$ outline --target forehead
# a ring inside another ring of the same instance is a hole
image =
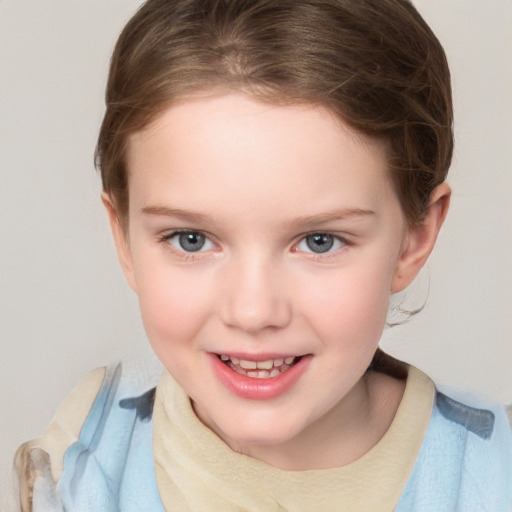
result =
[[[364,203],[375,202],[388,193],[391,186],[387,168],[386,150],[384,145],[357,132],[323,107],[308,105],[282,106],[263,103],[241,94],[229,94],[221,96],[189,98],[170,107],[145,129],[131,136],[128,148],[130,203],[134,206],[143,207],[142,203],[173,201],[186,195],[188,203],[208,205],[213,195],[223,198],[229,203],[240,197],[257,209],[261,208],[261,199],[285,206],[299,208],[310,201],[343,202],[350,207],[369,208]]]
[[[216,137],[225,133],[232,137],[228,129],[230,124],[234,123],[249,130],[251,126],[267,124],[266,127],[292,137],[298,133],[309,137],[313,144],[318,137],[314,134],[323,135],[328,131],[332,135],[336,132],[343,132],[344,136],[372,151],[384,151],[386,144],[382,140],[370,137],[352,128],[340,117],[325,106],[305,102],[293,103],[276,98],[264,99],[242,92],[219,89],[213,89],[187,95],[161,110],[145,128],[132,134],[128,139],[128,156],[133,157],[133,150],[142,144],[148,146],[160,136],[163,130],[174,129],[175,136],[183,136],[207,134],[209,128],[223,127],[223,133],[215,132]],[[322,134],[317,130],[322,126]]]

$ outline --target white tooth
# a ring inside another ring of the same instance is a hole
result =
[[[289,365],[294,361],[295,357],[288,357],[284,359],[284,362]]]
[[[264,379],[269,378],[269,372],[265,370],[261,370],[257,372],[258,374],[258,378],[260,378]]]
[[[273,364],[273,360],[266,360],[268,361],[263,361],[257,362],[257,368],[260,369],[269,370],[272,368]]]
[[[233,357],[230,357],[231,360],[234,365],[239,364],[239,362],[240,362],[238,358],[231,356]]]
[[[273,364],[276,367],[281,366],[283,364],[284,360],[284,359],[280,358],[282,359],[274,359]]]
[[[246,373],[243,369],[238,366],[235,366],[234,369],[236,372],[240,374],[245,376],[246,374]]]
[[[276,377],[282,373],[277,369],[275,367],[270,373],[270,378],[272,378]]]
[[[220,357],[222,361],[226,361],[230,359],[229,356],[225,355],[221,355]]]
[[[254,361],[240,360],[239,362],[241,367],[245,369],[256,369],[257,367],[257,363]]]
[[[279,368],[281,369],[279,369],[281,373],[283,373],[287,371],[287,369],[288,371],[290,367],[289,365],[285,363],[284,365]]]
[[[253,378],[257,378],[259,373],[258,371],[249,371],[245,374],[249,377]]]

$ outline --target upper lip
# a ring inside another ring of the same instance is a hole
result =
[[[283,359],[287,358],[292,357],[298,358],[306,354],[295,354],[286,352],[280,353],[275,352],[259,353],[251,353],[223,351],[219,351],[214,354],[218,356],[224,355],[237,358],[243,360],[259,362],[278,359]]]

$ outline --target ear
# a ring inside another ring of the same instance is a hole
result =
[[[411,283],[426,262],[430,254],[434,247],[438,234],[447,214],[450,202],[451,190],[448,183],[444,182],[434,189],[428,209],[424,218],[419,224],[414,225],[409,228],[404,243],[397,265],[393,279],[391,292],[395,293],[403,290]]]
[[[102,201],[108,216],[110,225],[115,243],[120,264],[126,279],[130,287],[137,293],[136,284],[134,273],[133,260],[129,243],[128,234],[122,226],[112,201],[110,197],[107,193],[103,192],[101,196]]]

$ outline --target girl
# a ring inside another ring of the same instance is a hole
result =
[[[97,163],[102,175],[103,197],[124,275],[137,295],[147,335],[165,369],[155,388],[152,375],[120,366],[97,370],[83,379],[40,439],[22,446],[17,455],[22,510],[493,510],[510,510],[512,503],[512,440],[504,409],[492,404],[462,403],[439,392],[425,374],[388,356],[378,349],[392,294],[403,291],[417,275],[432,250],[449,206],[450,189],[445,180],[452,154],[452,109],[448,68],[441,45],[407,0],[344,1],[149,0],[124,28],[113,55],[107,90],[107,109],[97,145]]]

